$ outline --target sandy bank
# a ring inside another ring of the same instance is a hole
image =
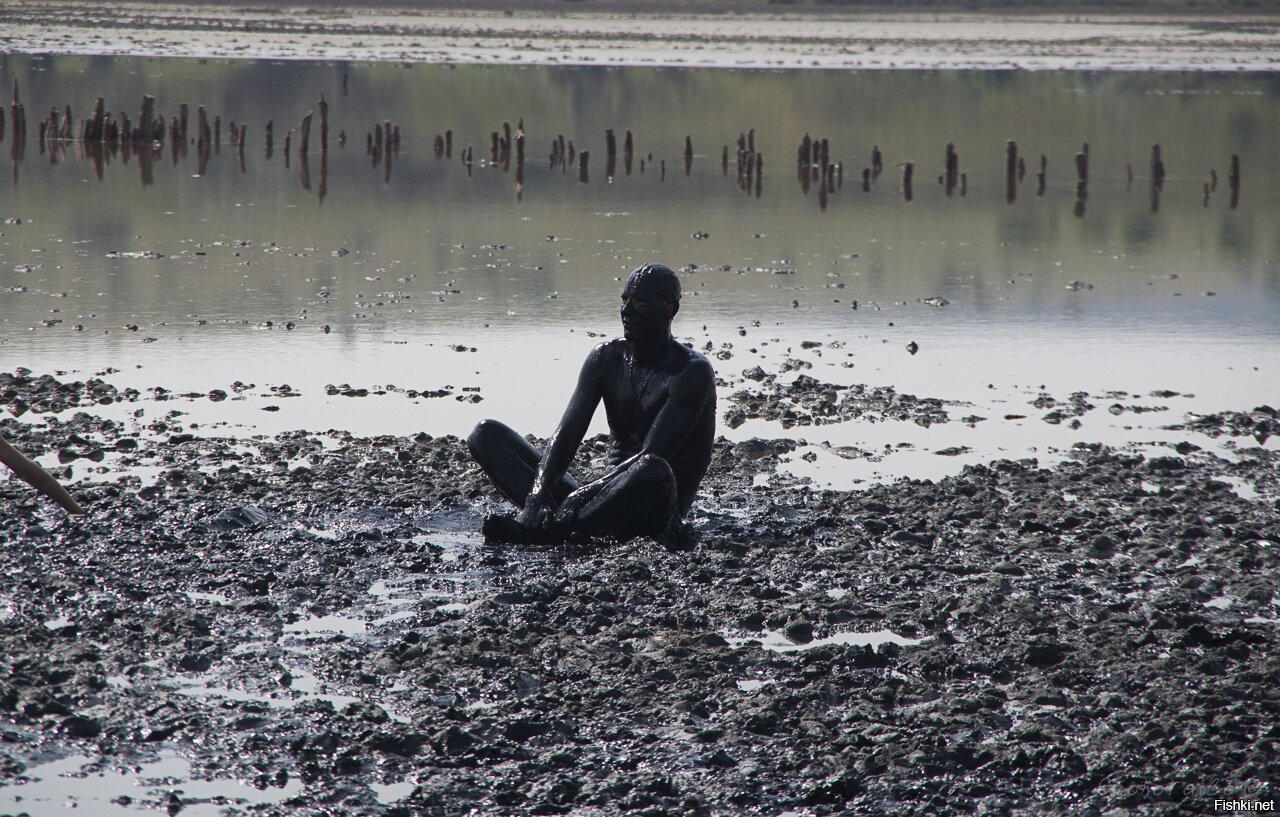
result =
[[[0,50],[6,53],[106,55],[517,64],[767,68],[1063,70],[1280,71],[1280,27],[1273,18],[1176,16],[932,14],[689,14],[658,17],[612,13],[573,13],[419,10],[335,6],[319,9],[209,7],[190,5],[13,2],[0,7]]]

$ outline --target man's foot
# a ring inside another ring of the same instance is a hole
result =
[[[482,525],[482,532],[487,543],[513,543],[518,544],[533,543],[534,530],[524,525],[512,516],[499,514],[492,514],[486,517]]]
[[[656,541],[669,551],[688,551],[693,550],[695,543],[695,538],[693,526],[678,519],[673,519],[663,531],[654,537]]]
[[[501,514],[493,514],[485,518],[481,529],[487,543],[540,545],[557,543],[558,539],[546,530],[525,525],[512,516]]]

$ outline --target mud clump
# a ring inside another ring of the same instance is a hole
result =
[[[826,383],[802,373],[789,383],[782,383],[778,375],[765,373],[759,366],[743,371],[743,377],[760,385],[732,393],[727,399],[732,405],[724,412],[724,422],[731,428],[737,428],[748,420],[761,419],[779,422],[783,428],[820,425],[858,420],[873,422],[888,420],[910,421],[925,427],[950,421],[944,402],[935,398],[922,398],[899,392],[888,386],[872,387],[859,384],[842,386]]]
[[[777,468],[793,440],[721,441],[696,507],[697,548],[674,554],[645,539],[551,551],[486,547],[476,533],[493,495],[458,438],[295,433],[246,440],[134,430],[81,413],[40,426],[0,420],[0,434],[37,457],[66,445],[71,434],[108,453],[100,467],[152,466],[150,478],[98,473],[73,488],[90,513],[70,519],[13,479],[0,483],[0,776],[11,784],[49,758],[77,754],[137,763],[169,750],[191,761],[193,775],[289,792],[253,812],[278,815],[549,814],[892,813],[906,809],[953,813],[1169,813],[1212,810],[1212,800],[1260,790],[1275,767],[1280,665],[1280,515],[1276,503],[1276,451],[1244,447],[1231,463],[1202,452],[1149,459],[1090,445],[1050,470],[1030,460],[989,462],[937,482],[905,481],[849,492],[817,489]],[[850,389],[805,411],[855,412],[868,393]],[[604,439],[584,445],[582,468],[603,461]],[[383,803],[376,786],[408,782],[403,797]],[[933,417],[940,408],[915,403],[902,409]]]

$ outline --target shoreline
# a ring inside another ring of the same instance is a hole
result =
[[[536,10],[509,14],[480,10],[324,7],[319,9],[206,7],[126,3],[104,8],[83,2],[54,5],[20,1],[0,8],[0,50],[7,54],[172,57],[200,59],[262,59],[516,65],[758,69],[925,70],[1280,71],[1280,26],[1271,14],[1212,16],[1168,12],[1070,13],[1043,11],[1009,14],[985,12],[762,12],[715,14],[700,12],[660,17],[574,8],[558,15]]]
[[[157,464],[156,483],[90,482],[75,487],[88,515],[67,518],[17,480],[0,481],[0,566],[13,582],[0,595],[0,719],[8,736],[0,761],[0,809],[40,811],[70,799],[95,814],[123,801],[176,810],[230,801],[255,813],[352,815],[572,813],[586,814],[883,813],[931,804],[940,813],[1181,813],[1240,792],[1268,794],[1277,691],[1280,518],[1274,480],[1279,454],[1247,442],[1252,425],[1221,418],[1242,445],[1235,464],[1195,449],[1151,458],[1089,445],[1050,469],[1029,460],[997,460],[937,481],[911,480],[854,491],[817,490],[779,470],[793,439],[721,440],[694,511],[701,538],[694,552],[669,553],[647,539],[549,551],[484,545],[476,532],[483,514],[500,506],[459,439],[295,432],[251,440],[152,429],[137,437],[127,426],[68,411],[51,430],[0,420],[2,432],[31,454],[75,436],[77,451],[112,449]],[[603,468],[604,440],[589,438],[576,468]],[[65,774],[83,780],[70,796],[58,787]]]

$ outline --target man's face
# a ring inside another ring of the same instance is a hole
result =
[[[647,280],[648,276],[641,274],[634,274],[628,278],[621,296],[621,316],[625,340],[633,342],[642,342],[665,336],[674,312],[672,305],[666,302],[660,287]]]

